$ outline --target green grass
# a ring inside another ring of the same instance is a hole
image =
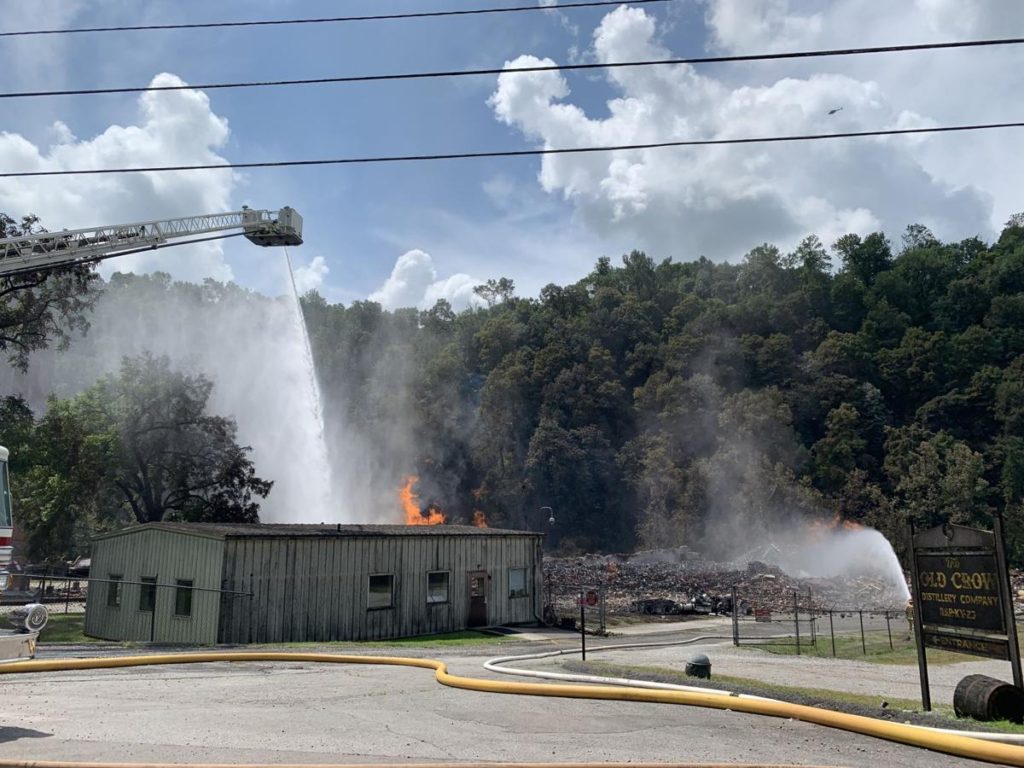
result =
[[[888,709],[899,711],[921,712],[920,700],[884,697],[818,688],[799,687],[766,682],[751,678],[715,674],[710,682],[710,687],[725,689],[736,688],[744,689],[754,694],[797,703],[812,703],[817,706],[843,710],[843,705],[881,709],[881,702],[885,701]],[[584,664],[575,662],[567,666],[575,671],[585,669],[587,673],[613,677],[648,679],[685,685],[694,685],[696,680],[675,669],[655,666],[638,666],[589,661]],[[952,706],[933,702],[933,713],[950,721],[940,726],[956,729],[958,724],[965,721],[957,719]],[[1024,726],[1007,721],[977,722],[986,729],[1010,733],[1024,734]]]
[[[456,632],[403,638],[392,640],[356,643],[350,641],[330,643],[304,642],[272,644],[273,647],[288,648],[342,647],[352,647],[362,645],[412,647],[452,647],[502,643],[514,640],[514,636],[502,636],[469,630]],[[51,614],[48,622],[39,639],[41,643],[97,643],[105,641],[86,636],[84,632],[84,614]]]
[[[884,699],[890,708],[916,711],[920,709],[920,702],[916,700],[882,697],[875,695],[850,693],[822,688],[811,688],[770,683],[751,678],[714,674],[709,687],[728,689],[731,685],[757,689],[759,695],[773,696],[783,700],[806,699],[819,699],[824,702],[837,702],[878,708]],[[640,679],[654,675],[663,681],[685,685],[694,685],[695,679],[675,669],[655,666],[636,666],[587,661],[587,667],[592,668],[596,674],[619,677],[634,677]],[[933,708],[939,713],[952,715],[952,708],[940,705]]]
[[[390,645],[429,645],[450,646],[503,643],[515,638],[513,636],[506,636],[468,630],[449,633],[411,637],[385,641],[381,641],[381,644]]]
[[[916,647],[912,637],[904,633],[893,633],[892,641],[894,647],[890,648],[888,634],[880,631],[866,632],[863,648],[859,634],[837,635],[835,639],[835,658],[866,661],[871,663],[895,665],[917,665]],[[833,658],[832,639],[827,635],[819,635],[815,646],[805,645],[806,639],[801,637],[800,655],[818,658]],[[971,660],[971,656],[935,649],[927,649],[928,663],[934,665],[951,664]],[[739,647],[747,649],[753,649],[777,655],[797,655],[796,645],[775,645],[750,642]]]
[[[95,643],[104,641],[89,637],[84,634],[84,614],[50,614],[47,624],[38,638],[41,643]]]

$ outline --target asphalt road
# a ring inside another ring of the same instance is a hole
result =
[[[27,759],[256,762],[535,761],[686,761],[769,762],[898,768],[968,767],[981,764],[793,721],[668,705],[533,698],[453,690],[437,684],[428,670],[387,667],[246,662],[0,677],[3,716],[0,720],[0,756]],[[447,660],[456,674],[486,676],[479,664],[492,655],[541,650],[547,643],[516,644],[441,651],[425,649],[418,653]]]

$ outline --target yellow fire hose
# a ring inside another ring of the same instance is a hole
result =
[[[109,768],[186,768],[230,768],[372,768],[440,768],[794,768],[793,764],[781,765],[772,764],[696,763],[512,763],[448,762],[434,763],[312,764],[308,763],[288,764],[188,763],[127,763],[115,762],[71,763],[63,761],[0,761],[0,765],[22,768]],[[797,768],[828,768],[824,766],[802,765]]]
[[[154,665],[229,662],[273,661],[385,665],[415,667],[434,670],[436,679],[441,685],[473,691],[493,693],[686,705],[798,720],[970,759],[1024,767],[1024,748],[956,735],[928,732],[919,728],[862,716],[784,702],[681,691],[665,691],[625,687],[530,683],[470,678],[449,674],[445,663],[431,659],[311,653],[276,652],[201,652],[81,659],[39,660],[0,664],[0,674],[116,668]],[[71,763],[9,761],[0,760],[0,768],[31,765],[41,768],[63,768]],[[115,764],[120,768],[126,768],[126,764]]]

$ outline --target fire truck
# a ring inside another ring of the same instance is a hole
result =
[[[277,211],[243,208],[239,211],[54,232],[29,233],[0,239],[0,277],[92,263],[105,259],[177,245],[184,245],[240,235],[260,247],[302,245],[303,218],[292,208],[286,206]],[[37,638],[49,619],[44,605],[28,603],[9,611],[7,617],[14,629],[0,632],[0,662],[34,656]],[[0,594],[8,590],[13,550],[13,521],[8,469],[9,450],[0,446]]]
[[[6,615],[14,630],[0,631],[0,661],[34,657],[37,638],[47,622],[48,614],[44,605],[31,603],[14,608]],[[0,446],[0,595],[7,590],[10,582],[10,568],[13,552],[13,520],[8,468],[9,450]]]

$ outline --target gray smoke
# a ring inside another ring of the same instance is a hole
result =
[[[258,475],[275,482],[270,495],[261,505],[261,519],[266,522],[366,522],[366,507],[332,503],[334,479],[324,448],[324,427],[318,416],[319,405],[300,313],[286,262],[280,254],[265,253],[265,269],[278,277],[283,295],[273,299],[234,286],[208,281],[202,286],[172,282],[168,275],[130,276],[113,275],[91,317],[91,329],[84,338],[75,339],[67,351],[46,350],[33,356],[27,376],[8,369],[0,377],[2,392],[22,394],[39,414],[45,407],[45,396],[51,391],[61,397],[73,396],[120,367],[122,358],[145,352],[167,356],[176,368],[206,375],[214,384],[209,407],[211,412],[236,419],[239,443],[250,446]],[[344,462],[360,451],[352,445],[338,457]],[[342,472],[342,483],[351,479]]]

